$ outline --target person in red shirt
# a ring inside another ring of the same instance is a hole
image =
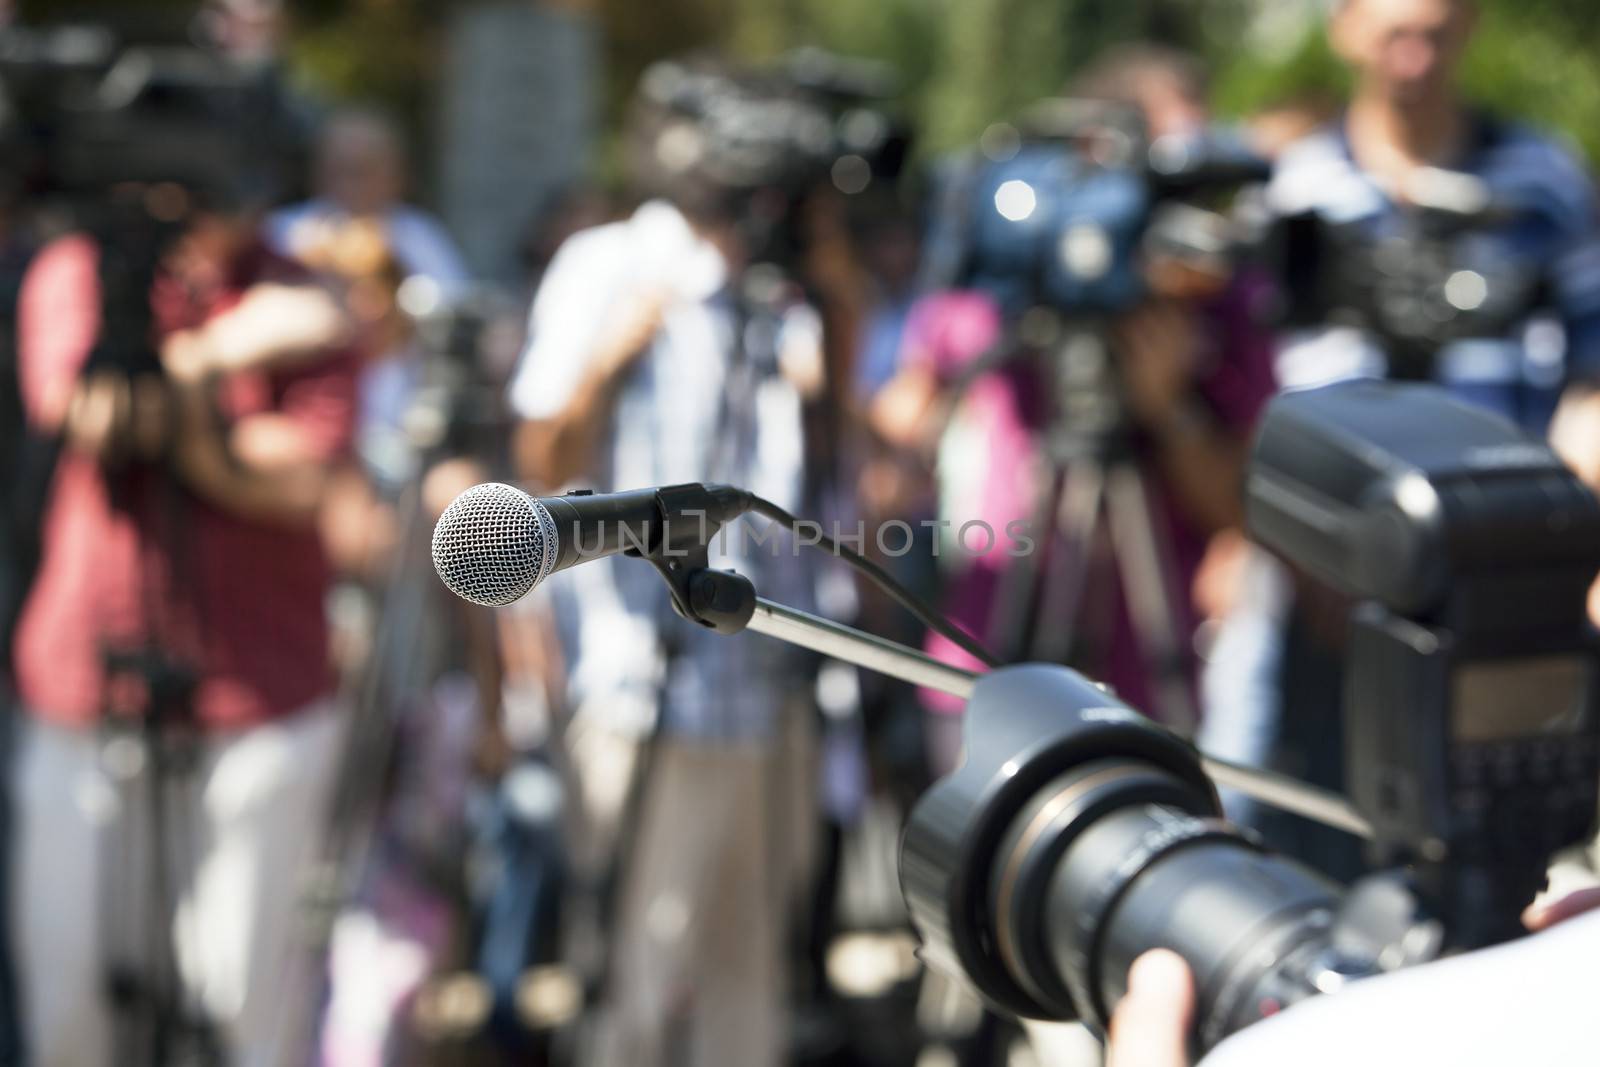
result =
[[[284,1042],[296,988],[286,981],[298,884],[313,846],[341,740],[322,604],[330,576],[315,524],[328,480],[352,433],[355,381],[346,322],[335,301],[260,244],[256,214],[233,208],[191,211],[140,267],[136,251],[116,240],[69,235],[42,249],[23,280],[18,313],[19,378],[29,428],[60,446],[42,516],[40,561],[17,627],[12,660],[24,720],[14,775],[16,829],[12,917],[26,1041],[34,1067],[86,1067],[143,1060],[155,998],[195,1033],[211,1034],[235,1066],[293,1062]],[[137,278],[136,314],[114,313],[104,290]],[[145,353],[141,374],[101,358],[110,349]],[[111,996],[117,984],[137,995]]]

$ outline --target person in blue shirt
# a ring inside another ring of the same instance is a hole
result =
[[[275,211],[267,221],[268,241],[279,251],[298,258],[305,245],[318,242],[324,229],[355,219],[374,219],[381,225],[384,238],[405,277],[421,275],[448,289],[470,282],[472,275],[445,226],[431,214],[404,201],[407,155],[400,127],[384,113],[364,107],[349,107],[331,116],[319,135],[314,175],[315,195],[310,200]]]
[[[1571,151],[1552,137],[1468,102],[1456,86],[1456,69],[1476,19],[1471,0],[1343,0],[1330,24],[1331,44],[1356,73],[1356,91],[1346,111],[1336,121],[1287,149],[1280,158],[1267,194],[1270,208],[1281,215],[1307,214],[1359,236],[1364,247],[1407,232],[1408,217],[1428,203],[1479,196],[1491,207],[1489,217],[1467,223],[1452,248],[1463,271],[1482,269],[1489,285],[1507,286],[1518,279],[1539,283],[1524,313],[1485,327],[1489,336],[1462,336],[1436,346],[1426,367],[1406,366],[1394,345],[1352,326],[1326,325],[1288,335],[1279,355],[1278,374],[1284,388],[1304,387],[1358,374],[1434,378],[1466,399],[1512,418],[1533,432],[1545,431],[1562,389],[1577,384],[1571,405],[1600,372],[1600,246],[1594,185]],[[1472,308],[1474,294],[1463,291],[1455,300]]]
[[[1460,247],[1478,281],[1525,273],[1540,280],[1526,314],[1503,322],[1493,336],[1462,335],[1432,348],[1401,349],[1341,318],[1283,336],[1275,364],[1281,388],[1308,388],[1355,376],[1432,378],[1464,399],[1509,417],[1536,434],[1550,430],[1556,447],[1592,487],[1600,485],[1600,341],[1600,248],[1595,189],[1573,153],[1549,135],[1493,115],[1464,97],[1456,74],[1477,20],[1472,0],[1339,0],[1329,20],[1330,43],[1354,74],[1353,94],[1342,116],[1282,152],[1267,192],[1268,207],[1282,216],[1309,214],[1372,245],[1405,232],[1419,204],[1467,188],[1495,206],[1491,217],[1473,220]],[[1199,744],[1213,755],[1252,762],[1265,758],[1278,769],[1334,789],[1342,788],[1342,635],[1349,605],[1309,582],[1294,580],[1263,557],[1257,581],[1244,588],[1222,628],[1204,681],[1208,719]],[[1361,867],[1358,844],[1343,834],[1243,806],[1235,815],[1255,819],[1271,841],[1338,876],[1353,876]],[[1367,260],[1345,261],[1335,267],[1366,270]],[[1398,245],[1390,254],[1417,254],[1414,246]]]

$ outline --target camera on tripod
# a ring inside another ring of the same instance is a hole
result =
[[[511,418],[505,408],[503,379],[519,348],[518,309],[508,293],[493,285],[444,286],[427,276],[412,276],[399,285],[396,303],[412,327],[420,355],[416,394],[402,421],[410,451],[419,454],[493,456]],[[409,470],[416,456],[399,465]]]
[[[747,272],[747,298],[758,305],[772,302],[773,293],[793,277],[805,239],[797,209],[810,191],[826,185],[850,199],[892,187],[908,159],[910,131],[885,105],[897,86],[893,72],[881,63],[837,56],[818,49],[802,49],[761,70],[737,70],[700,56],[660,61],[646,70],[640,80],[640,100],[654,115],[645,124],[640,168],[671,200],[704,205],[737,223],[755,268]]]
[[[809,49],[798,51],[767,71],[735,72],[691,59],[658,61],[643,74],[640,85],[641,96],[683,120],[666,128],[658,138],[657,154],[663,164],[698,171],[706,180],[731,190],[779,189],[797,191],[830,176],[841,192],[852,195],[863,192],[874,179],[893,180],[904,163],[908,145],[907,131],[881,105],[894,90],[893,76],[881,65]]]
[[[1505,336],[1548,299],[1547,266],[1518,254],[1512,234],[1523,228],[1544,225],[1549,205],[1518,203],[1472,175],[1425,167],[1408,183],[1408,205],[1384,230],[1362,215],[1347,219],[1316,212],[1290,212],[1269,225],[1260,242],[1265,261],[1282,283],[1282,320],[1291,327],[1339,326],[1360,329],[1380,345],[1389,360],[1391,377],[1421,380],[1432,376],[1434,353],[1452,342]]]
[[[188,43],[173,43],[149,26],[141,33],[121,32],[105,25],[85,24],[33,29],[12,27],[0,32],[0,142],[8,145],[8,170],[33,193],[78,205],[96,205],[120,185],[173,184],[217,206],[266,203],[282,189],[300,158],[301,137],[276,87],[262,75]]]
[[[988,378],[1013,393],[1041,459],[1027,518],[1046,551],[1028,554],[1007,569],[984,635],[1009,659],[1075,663],[1106,671],[1127,647],[1154,691],[1150,711],[1165,721],[1191,727],[1195,720],[1188,621],[1172,522],[1168,522],[1156,456],[1169,440],[1163,431],[1178,423],[1208,439],[1229,432],[1206,397],[1201,363],[1214,367],[1247,347],[1230,345],[1238,316],[1221,312],[1232,273],[1232,225],[1205,202],[1265,176],[1265,164],[1219,131],[1150,137],[1141,108],[1112,102],[1063,99],[1038,104],[1020,125],[990,128],[972,159],[950,176],[942,197],[945,232],[929,242],[944,258],[933,270],[943,282],[975,291],[997,311],[1001,336],[967,363],[949,389],[957,396]],[[1176,398],[1144,404],[1127,370],[1137,361],[1174,367]],[[1094,600],[1115,589],[1129,606],[1129,638],[1096,630]],[[1193,359],[1194,331],[1161,327],[1192,314],[1205,320],[1204,342],[1216,342],[1217,360]],[[1109,559],[1115,586],[1091,572],[1100,559]],[[1159,316],[1138,323],[1128,313]]]
[[[1546,446],[1428,386],[1361,383],[1281,396],[1269,408],[1253,457],[1248,500],[1251,527],[1263,543],[1358,599],[1352,617],[1345,716],[1353,769],[1348,793],[1357,815],[1342,822],[1369,832],[1373,861],[1390,869],[1344,890],[1223,822],[1205,762],[1190,745],[1119,703],[1108,691],[1070,670],[1038,666],[1007,667],[977,680],[968,704],[964,765],[929,790],[912,811],[902,845],[901,883],[928,962],[966,975],[991,1004],[1020,1016],[1106,1025],[1136,956],[1157,946],[1175,949],[1195,972],[1198,997],[1194,1045],[1202,1053],[1239,1028],[1346,981],[1511,938],[1554,853],[1588,839],[1600,799],[1600,733],[1595,650],[1583,596],[1600,563],[1600,505]]]
[[[0,30],[0,145],[5,148],[4,180],[29,195],[37,237],[45,239],[78,229],[97,236],[105,327],[83,373],[131,381],[136,415],[128,441],[116,440],[103,458],[109,463],[159,458],[168,441],[163,372],[149,339],[149,291],[159,262],[180,230],[199,210],[230,212],[268,204],[285,185],[299,140],[276,87],[262,77],[194,45],[172,43],[149,26],[134,34],[96,24]]]
[[[957,220],[958,262],[947,268],[953,279],[990,293],[1011,314],[1042,306],[1072,317],[1102,317],[1129,309],[1147,292],[1145,265],[1154,254],[1215,276],[1229,271],[1234,244],[1230,220],[1206,206],[1209,199],[1267,178],[1269,166],[1228,133],[1214,130],[1150,139],[1138,107],[1110,102],[1056,99],[1037,104],[1016,128],[1002,124],[987,131],[972,166],[952,180],[950,217]]]

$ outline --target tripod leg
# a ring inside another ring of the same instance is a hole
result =
[[[1143,477],[1132,464],[1119,466],[1108,474],[1108,515],[1119,570],[1139,649],[1153,682],[1161,721],[1186,736],[1191,736],[1199,721],[1185,665],[1186,658],[1178,622],[1169,552],[1164,552]]]
[[[424,581],[418,578],[415,563],[425,555],[429,525],[422,506],[420,486],[412,484],[395,505],[400,518],[399,537],[376,610],[377,618],[360,671],[341,680],[339,702],[349,708],[347,725],[340,740],[333,782],[317,820],[315,858],[310,862],[302,894],[298,941],[280,977],[282,1048],[295,1050],[301,1062],[316,1059],[326,1020],[324,1002],[331,999],[333,930],[346,905],[354,900],[376,849],[387,773],[400,730],[395,707],[424,688],[429,655],[425,629],[432,617]]]
[[[1092,553],[1106,490],[1105,470],[1095,461],[1085,460],[1068,463],[1063,475],[1063,483],[1053,529],[1047,535],[1051,555],[1032,636],[1029,658],[1048,663],[1063,663],[1073,650]]]
[[[1045,557],[1053,538],[1057,514],[1061,506],[1062,472],[1054,468],[1040,480],[1037,499],[1030,520],[1030,531],[1038,536],[1032,552],[1015,560],[1002,574],[995,602],[995,612],[988,625],[990,641],[1004,662],[1022,661],[1034,639],[1033,625],[1039,604],[1038,594]]]

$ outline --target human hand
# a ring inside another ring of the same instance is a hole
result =
[[[873,519],[885,520],[904,515],[918,505],[918,501],[931,497],[933,479],[924,465],[904,453],[877,450],[862,462],[857,481],[857,494],[865,513]]]
[[[781,342],[778,354],[779,369],[785,380],[807,401],[820,398],[827,383],[827,369],[823,347],[823,328],[821,318],[810,308],[804,308],[790,313],[780,334]]]
[[[333,296],[319,287],[304,285],[259,284],[251,288],[235,307],[212,318],[200,331],[205,341],[210,370],[219,373],[272,369],[321,356],[329,349],[349,341],[350,321]]]
[[[1143,953],[1129,971],[1127,992],[1117,1006],[1111,1021],[1105,1067],[1188,1067],[1187,1037],[1194,1009],[1193,976],[1183,959],[1169,950],[1159,949]],[[1531,931],[1540,931],[1580,914],[1600,909],[1600,886],[1583,888],[1550,900],[1537,902],[1526,909],[1522,920]]]
[[[61,428],[66,445],[72,450],[100,460],[110,459],[120,452],[122,444],[127,438],[132,417],[132,403],[130,383],[126,376],[108,372],[97,372],[88,375],[76,385],[66,409]]]
[[[1214,534],[1208,542],[1191,584],[1191,598],[1201,619],[1210,622],[1219,622],[1231,614],[1238,600],[1239,592],[1252,549],[1248,539],[1239,527],[1227,527]]]
[[[203,381],[215,371],[218,362],[210,344],[208,335],[202,330],[185,330],[172,333],[162,341],[160,360],[169,379],[180,385],[192,385]]]
[[[948,404],[943,403],[941,383],[927,368],[912,366],[902,369],[873,396],[867,411],[868,427],[890,447],[931,460],[936,452],[939,439],[947,424],[950,413]]]
[[[1158,425],[1172,414],[1192,386],[1196,360],[1196,325],[1193,314],[1179,302],[1165,300],[1153,300],[1124,315],[1115,327],[1118,352],[1128,404],[1133,415],[1147,425]]]
[[[421,488],[421,500],[426,514],[435,522],[460,494],[471,487],[487,480],[490,472],[474,459],[455,457],[442,460],[431,467],[424,473]]]
[[[1592,910],[1600,909],[1600,885],[1573,891],[1562,896],[1533,903],[1523,912],[1522,919],[1525,926],[1531,931],[1536,932],[1544,930],[1562,921]]]
[[[1600,490],[1600,393],[1584,386],[1575,386],[1564,394],[1550,425],[1549,434],[1550,445],[1574,473],[1591,489]],[[1591,622],[1600,626],[1600,576],[1590,586],[1587,599],[1587,610]]]
[[[69,448],[104,462],[155,458],[166,443],[169,407],[167,391],[159,375],[144,374],[131,377],[119,372],[95,371],[72,385],[64,409],[56,421]]]
[[[1192,974],[1185,961],[1171,950],[1157,949],[1145,953],[1135,960],[1129,972],[1127,991],[1115,1009],[1110,1024],[1105,1067],[1188,1067],[1188,1033],[1194,1010],[1195,993]]]

